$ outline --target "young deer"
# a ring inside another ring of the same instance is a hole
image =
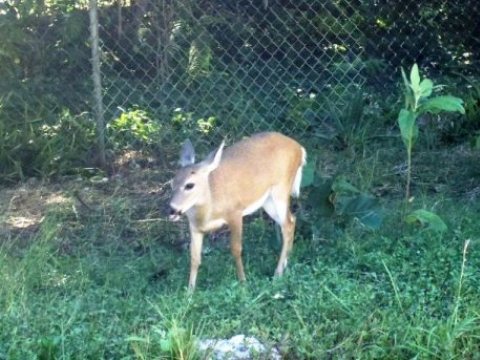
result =
[[[302,168],[306,161],[306,151],[301,145],[292,139],[279,133],[268,132],[257,134],[243,140],[224,150],[224,142],[202,162],[195,164],[195,153],[191,143],[188,139],[183,146],[180,158],[181,169],[177,172],[172,184],[173,196],[170,202],[170,220],[177,221],[183,213],[188,217],[191,237],[191,266],[189,282],[189,289],[194,290],[199,266],[201,262],[201,253],[204,234],[227,224],[231,232],[231,251],[235,260],[238,279],[244,282],[245,276],[242,260],[242,238],[243,216],[253,213],[262,207],[267,213],[281,228],[283,244],[275,275],[281,277],[287,264],[287,257],[293,246],[295,219],[289,209],[290,195],[299,196]]]

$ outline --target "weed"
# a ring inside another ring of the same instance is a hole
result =
[[[0,182],[14,182],[19,179],[23,180],[33,176],[45,178],[75,173],[85,166],[88,158],[92,156],[91,152],[94,142],[94,125],[85,113],[75,116],[66,110],[61,113],[52,121],[43,121],[39,119],[26,120],[21,124],[12,124],[2,116],[0,107],[0,136],[3,140],[0,144]]]
[[[186,310],[188,310],[188,300],[184,311],[179,314],[179,309],[183,310],[183,306],[179,304],[173,309],[169,309],[168,314],[158,307],[152,304],[152,306],[160,317],[161,321],[161,325],[153,325],[144,336],[131,336],[126,339],[130,342],[135,355],[139,359],[144,359],[159,358],[181,360],[188,360],[199,359],[200,355],[197,346],[197,338],[194,333],[198,336],[200,331],[194,331],[193,327],[185,328],[188,322],[186,318]],[[166,304],[167,308],[170,305]]]
[[[155,141],[155,137],[160,130],[159,125],[152,121],[151,117],[145,110],[134,108],[126,111],[122,109],[122,113],[107,125],[108,136],[113,145],[114,148],[121,149],[131,147],[135,148],[141,146],[151,145]]]
[[[452,314],[453,322],[456,325],[458,321],[458,313],[459,311],[462,292],[462,288],[464,280],[465,273],[466,259],[468,247],[470,243],[470,239],[469,239],[465,241],[463,249],[463,253],[461,269],[460,275],[458,283],[458,289],[456,297],[455,305],[454,310]]]
[[[337,108],[330,104],[329,103],[330,116],[332,117],[334,126],[336,130],[333,140],[339,149],[350,149],[354,152],[358,151],[362,152],[371,133],[368,123],[365,116],[365,100],[362,92],[358,91],[349,98],[343,111],[339,111]]]
[[[403,69],[401,68],[404,85],[404,90],[405,104],[398,116],[398,123],[401,132],[401,136],[407,151],[407,178],[405,190],[405,198],[408,203],[410,196],[411,170],[412,151],[413,146],[418,136],[418,126],[416,122],[418,117],[426,113],[455,112],[459,112],[465,115],[465,110],[463,106],[463,101],[459,98],[448,95],[438,96],[430,98],[433,90],[438,89],[438,86],[434,87],[433,82],[427,78],[421,80],[417,64],[413,64],[410,74],[410,79],[408,79]]]

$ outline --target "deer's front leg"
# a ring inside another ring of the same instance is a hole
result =
[[[229,219],[228,223],[231,233],[231,251],[235,261],[236,265],[237,274],[238,280],[242,282],[246,279],[243,266],[242,257],[242,241],[243,223],[243,219],[241,214],[237,214],[230,219]]]
[[[189,283],[188,287],[190,291],[194,290],[196,283],[198,269],[201,263],[201,256],[203,240],[204,234],[194,229],[190,228],[191,238],[190,248],[191,258],[191,265]]]

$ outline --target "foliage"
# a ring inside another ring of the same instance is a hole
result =
[[[44,123],[41,119],[14,124],[14,126],[4,118],[0,109],[0,136],[3,140],[0,144],[0,182],[12,182],[29,177],[52,177],[57,175],[73,173],[82,167],[86,166],[86,159],[93,156],[92,151],[94,145],[94,123],[89,119],[88,114],[82,114],[78,116],[73,116],[66,110],[57,118],[56,122]]]
[[[440,233],[447,231],[447,227],[443,220],[436,214],[432,212],[422,209],[418,209],[407,215],[406,220],[407,223],[417,223],[423,226],[427,226],[427,228]]]
[[[350,217],[358,220],[361,224],[370,229],[377,229],[381,226],[384,216],[383,210],[381,208],[378,199],[370,194],[362,192],[358,189],[340,177],[334,181],[332,185],[332,193],[330,196],[330,200],[334,205],[336,213],[341,217]]]
[[[388,131],[388,125],[373,123],[364,110],[367,93],[361,86],[366,81],[379,91],[378,106],[391,107],[385,98],[389,91],[393,71],[407,59],[415,58],[433,74],[441,72],[438,64],[474,78],[477,70],[474,53],[477,4],[471,0],[463,7],[455,3],[436,6],[433,0],[418,3],[410,0],[381,3],[368,1],[353,7],[346,1],[271,2],[227,1],[195,2],[183,0],[157,2],[148,0],[136,2],[99,2],[100,27],[105,119],[119,119],[118,109],[142,109],[160,131],[141,126],[136,130],[111,131],[113,138],[106,139],[114,149],[145,146],[146,151],[154,148],[144,137],[150,137],[170,148],[196,131],[213,141],[226,136],[237,138],[261,130],[276,129],[308,142],[314,133],[316,139],[326,139],[342,150],[363,151],[371,137]],[[31,138],[29,123],[54,127],[65,111],[75,118],[92,111],[88,7],[86,1],[58,0],[36,2],[8,0],[0,3],[0,34],[3,40],[0,45],[0,96],[1,128],[6,137]],[[9,157],[6,173],[11,181],[36,173],[43,175],[65,173],[68,162],[52,164],[46,155],[44,164],[34,164],[36,171],[28,170],[24,159],[16,159],[17,152],[31,153],[30,144],[20,141],[15,149],[7,145],[2,159]],[[76,152],[85,156],[79,163],[90,166],[95,156],[79,147]],[[475,116],[475,101],[468,101],[468,114]],[[179,124],[176,108],[188,119]],[[466,129],[479,130],[471,123]],[[408,16],[397,16],[408,9]],[[410,18],[415,18],[419,21],[412,25]],[[410,41],[413,33],[418,41]]]
[[[127,340],[132,344],[132,348],[137,359],[147,359],[156,358],[178,360],[186,360],[201,359],[198,348],[196,348],[197,344],[193,329],[188,330],[182,327],[178,321],[185,322],[185,319],[175,320],[167,320],[168,331],[161,326],[153,326],[149,331],[148,336],[130,336]]]
[[[126,111],[122,110],[120,116],[110,122],[107,126],[108,139],[113,143],[114,147],[119,148],[138,147],[150,145],[157,140],[160,129],[158,123],[154,122],[145,110],[136,108]]]
[[[421,79],[419,73],[418,64],[413,64],[410,74],[410,79],[408,79],[403,69],[401,69],[404,86],[404,95],[405,103],[404,108],[400,110],[397,121],[400,129],[401,137],[407,151],[407,177],[405,197],[407,202],[410,198],[411,164],[412,152],[413,146],[418,137],[419,132],[418,128],[417,119],[421,116],[427,113],[431,113],[436,114],[442,112],[458,112],[465,115],[465,110],[463,106],[463,101],[459,98],[448,95],[438,96],[431,98],[432,92],[439,87],[434,87],[433,82],[427,78]]]
[[[173,111],[171,119],[171,123],[173,130],[177,133],[183,134],[184,137],[191,135],[197,136],[197,134],[203,136],[208,135],[215,130],[218,122],[216,116],[210,116],[203,118],[195,119],[193,112],[185,112],[182,108],[178,108]]]
[[[478,3],[474,0],[465,0],[460,7],[456,2],[445,3],[443,7],[433,0],[418,2],[406,0],[397,1],[393,0],[388,0],[381,3],[364,2],[360,7],[360,13],[367,15],[362,19],[371,21],[357,22],[367,38],[366,45],[366,52],[374,59],[383,59],[389,66],[389,71],[382,71],[376,75],[382,78],[389,78],[391,72],[411,59],[415,59],[423,66],[428,67],[435,72],[442,72],[445,66],[460,69],[467,72],[476,66],[467,58],[475,52],[474,24],[470,19],[470,13],[478,11]],[[380,37],[383,41],[377,41]],[[413,17],[417,21],[412,21]]]
[[[89,75],[89,69],[84,67],[88,62],[90,51],[88,44],[83,40],[88,31],[88,15],[74,6],[75,2],[68,0],[43,2],[27,1],[5,1],[0,4],[0,35],[3,40],[0,44],[0,75],[2,79],[0,89],[0,181],[16,181],[32,176],[48,177],[64,173],[71,173],[94,157],[92,153],[92,136],[93,126],[86,111],[90,110],[89,97],[90,89],[87,76],[83,76],[82,71]]]
[[[344,177],[338,177],[334,179],[322,179],[316,171],[314,167],[314,162],[309,162],[304,169],[304,177],[302,180],[302,187],[306,187],[305,192],[305,208],[300,217],[301,221],[305,223],[300,226],[307,226],[307,233],[315,237],[320,231],[320,218],[328,218],[335,221],[337,225],[344,225],[356,220],[363,227],[374,230],[379,229],[383,221],[384,215],[384,211],[380,205],[379,200],[367,192],[363,192],[351,184]]]
[[[461,73],[455,73],[462,83],[458,87],[462,89],[462,96],[464,100],[465,113],[465,117],[462,118],[460,123],[456,123],[448,129],[445,134],[445,137],[453,138],[455,140],[462,139],[460,140],[466,139],[470,141],[475,148],[480,149],[480,82],[474,77],[465,75]]]
[[[340,111],[330,104],[329,107],[330,116],[334,119],[333,123],[335,130],[335,135],[332,140],[336,143],[336,147],[340,149],[350,148],[354,151],[357,150],[362,151],[365,145],[368,137],[372,133],[365,115],[365,100],[362,92],[358,91],[351,96],[351,98],[347,99],[347,103],[343,111]]]

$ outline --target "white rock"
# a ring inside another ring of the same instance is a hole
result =
[[[236,335],[229,339],[207,339],[199,341],[198,347],[202,352],[206,352],[209,356],[209,359],[216,360],[225,360],[229,359],[236,360],[243,360],[256,359],[257,357],[274,360],[280,360],[281,357],[277,349],[274,348],[270,349],[263,345],[260,341],[253,337],[247,337],[242,334],[240,335]]]

